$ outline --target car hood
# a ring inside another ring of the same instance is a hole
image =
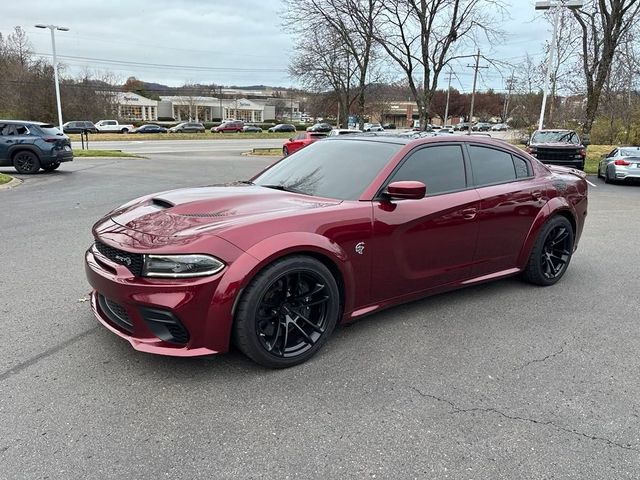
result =
[[[139,199],[111,212],[110,219],[119,225],[138,232],[159,236],[180,237],[209,233],[221,235],[227,230],[245,224],[250,224],[275,219],[309,210],[338,205],[342,201],[308,196],[252,185],[233,184],[175,190],[161,193]]]
[[[577,149],[584,148],[580,145],[571,143],[563,142],[533,142],[529,145],[533,147],[557,148],[572,148]]]

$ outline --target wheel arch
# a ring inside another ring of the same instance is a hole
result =
[[[577,234],[577,223],[575,215],[569,203],[562,197],[555,197],[548,202],[539,212],[532,224],[522,248],[518,257],[517,267],[523,269],[527,263],[532,249],[539,233],[543,226],[554,216],[564,216],[570,223],[573,231],[574,239],[574,249],[577,244],[575,241]]]
[[[254,245],[232,264],[226,273],[213,298],[210,309],[211,329],[209,333],[215,340],[215,350],[222,352],[228,351],[238,303],[247,287],[257,274],[275,262],[291,256],[307,256],[315,259],[327,267],[336,281],[340,297],[340,316],[337,323],[341,323],[344,312],[351,308],[354,285],[354,273],[348,257],[341,247],[322,235],[305,232],[296,232],[276,235],[263,240]],[[226,322],[214,321],[220,318],[229,318]]]
[[[41,160],[41,153],[37,147],[27,144],[18,144],[9,149],[8,155],[13,163],[15,157],[19,152],[24,151],[28,151],[36,155],[39,161]]]

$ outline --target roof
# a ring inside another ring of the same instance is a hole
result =
[[[42,125],[53,125],[52,123],[46,122],[35,121],[25,120],[6,120],[0,119],[0,123],[21,124]]]

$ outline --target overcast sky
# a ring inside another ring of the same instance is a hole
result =
[[[188,82],[245,85],[297,86],[296,79],[288,77],[287,66],[292,50],[293,37],[281,25],[283,6],[281,0],[136,0],[83,0],[28,0],[27,7],[20,2],[3,2],[0,24],[0,32],[6,35],[17,25],[25,29],[37,53],[51,55],[50,31],[34,28],[36,23],[53,24],[68,27],[70,32],[56,32],[57,51],[61,61],[67,65],[67,72],[75,76],[83,67],[96,71],[112,71],[122,83],[129,75],[147,81],[179,86]],[[537,59],[544,59],[542,51],[544,41],[550,37],[550,28],[547,22],[535,14],[532,0],[514,0],[508,8],[508,15],[502,27],[507,33],[507,40],[501,45],[481,45],[482,53],[488,57],[517,63],[527,52]],[[464,62],[456,66],[457,76],[451,85],[463,91],[471,91],[472,71]],[[479,88],[503,89],[502,75],[493,67],[482,72]],[[510,72],[505,70],[501,73],[507,76]]]

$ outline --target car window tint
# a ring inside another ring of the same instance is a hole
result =
[[[525,178],[530,176],[528,164],[525,160],[519,157],[514,156],[512,157],[517,178]]]
[[[476,186],[481,186],[490,184],[508,182],[516,179],[516,174],[513,161],[511,155],[502,151],[491,148],[469,145],[470,160],[474,178],[474,182]]]
[[[0,124],[0,135],[3,136],[7,136],[11,133],[9,133],[11,130],[11,125],[4,124]]]
[[[25,126],[21,125],[16,125],[15,128],[16,135],[24,135],[29,133],[28,129]]]
[[[466,188],[466,178],[462,150],[459,145],[446,145],[422,148],[409,154],[399,169],[392,177],[390,181],[405,181],[410,180],[423,182],[427,188],[427,196],[458,190]]]
[[[256,178],[254,182],[260,185],[270,185],[296,191],[310,195],[347,200],[357,200],[380,171],[402,147],[403,144],[362,141],[345,141],[335,140],[315,142],[280,161]]]

